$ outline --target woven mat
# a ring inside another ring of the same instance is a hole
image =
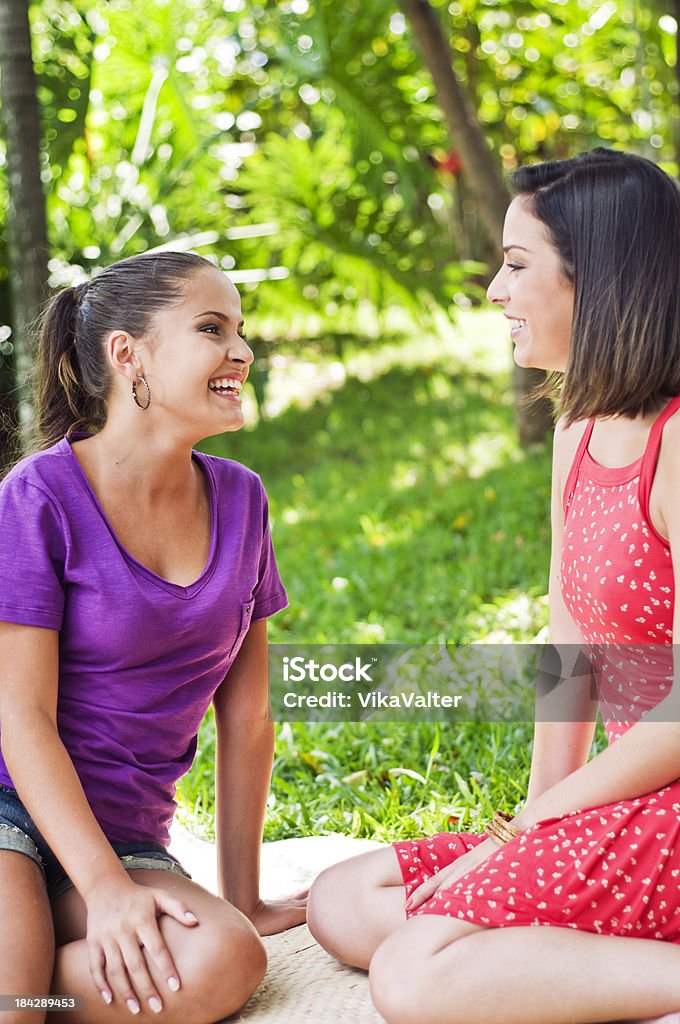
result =
[[[383,1020],[373,1007],[370,998],[366,973],[338,964],[316,943],[305,925],[265,939],[269,963],[266,977],[241,1012],[228,1018],[229,1024],[243,1021],[252,1024],[380,1024]],[[280,841],[263,845],[261,860],[261,893],[267,899],[292,893],[308,885],[324,867],[381,845],[376,843],[339,836],[326,836]],[[181,860],[196,882],[215,892],[216,859],[215,846],[175,826],[170,849]]]
[[[268,970],[263,982],[240,1013],[228,1018],[229,1022],[247,1022],[251,1024],[326,1024],[380,1024],[384,1020],[374,1009],[370,999],[367,976],[365,972],[342,966],[325,953],[315,941],[305,925],[281,934],[263,939],[270,959]]]

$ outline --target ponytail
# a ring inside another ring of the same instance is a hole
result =
[[[102,352],[95,354],[88,367],[81,365],[81,354],[88,363],[84,340],[80,335],[81,306],[84,302],[88,284],[64,289],[56,296],[44,314],[39,335],[35,374],[36,384],[36,423],[40,448],[45,448],[76,430],[97,431],[103,424],[106,417],[105,399],[109,389],[110,381]]]

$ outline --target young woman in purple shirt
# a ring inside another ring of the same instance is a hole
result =
[[[268,715],[266,618],[287,604],[270,541],[266,496],[258,476],[236,463],[195,453],[193,446],[202,438],[242,427],[241,392],[253,357],[244,337],[239,295],[228,277],[194,254],[163,253],[138,256],[110,267],[86,284],[60,292],[46,313],[37,356],[37,413],[42,449],[17,464],[0,485],[0,907],[0,992],[26,996],[50,993],[82,997],[82,1009],[62,1012],[62,1023],[161,1019],[209,1024],[239,1009],[265,973],[266,958],[259,936],[291,927],[304,919],[304,899],[265,903],[258,896],[258,859],[273,750],[273,727]],[[211,702],[217,728],[217,834],[220,898],[200,889],[166,850],[176,782],[192,763],[198,727]],[[44,1020],[45,1010],[28,1005],[2,1013],[5,1024]]]

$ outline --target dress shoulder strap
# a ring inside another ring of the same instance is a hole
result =
[[[656,470],[663,432],[666,423],[680,408],[680,394],[671,399],[656,419],[651,428],[646,448],[642,460],[639,484],[639,500],[644,515],[649,520],[649,501]]]
[[[567,510],[574,491],[579,470],[593,431],[595,420],[591,418],[588,422],[578,445],[565,485],[563,497],[563,508],[566,517]]]

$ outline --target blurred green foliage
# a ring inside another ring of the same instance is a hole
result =
[[[455,0],[447,5],[435,0],[435,5],[447,9],[451,19],[451,42],[457,73],[476,91],[478,115],[507,167],[534,155],[542,159],[565,156],[598,143],[627,146],[654,160],[674,164],[676,160],[674,125],[677,120],[676,42],[677,26],[670,7],[652,0],[512,0],[478,4],[473,0]]]

